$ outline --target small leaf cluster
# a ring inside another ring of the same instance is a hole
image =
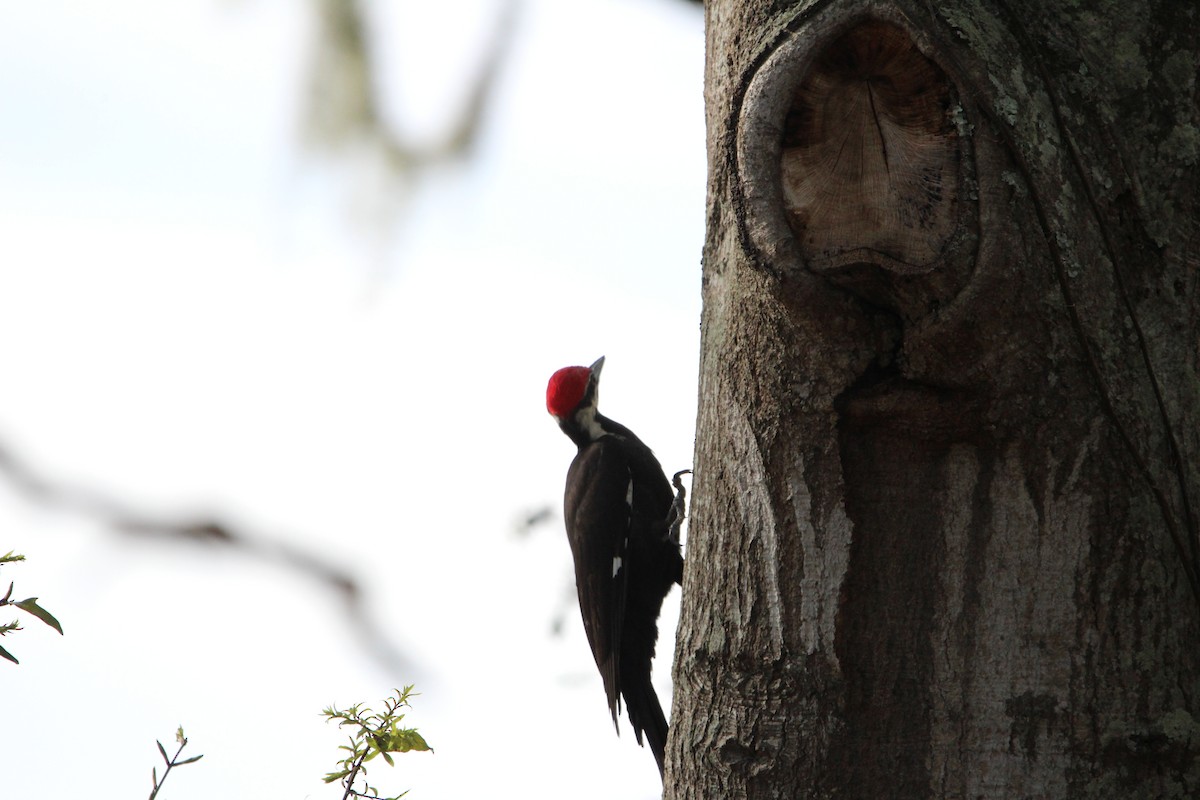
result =
[[[0,607],[13,606],[35,617],[56,630],[62,635],[63,629],[57,619],[37,603],[38,597],[31,597],[24,600],[16,601],[11,600],[12,594],[15,584],[11,582],[9,588],[0,600]],[[6,624],[0,623],[0,637],[22,629],[18,621],[14,619],[12,623]],[[10,551],[0,558],[0,565],[24,561],[25,557]],[[0,646],[0,657],[15,663],[19,663],[17,658],[7,651],[4,647]]]
[[[179,758],[188,741],[184,734],[183,727],[179,726],[176,733],[176,742],[180,745],[173,758],[169,757],[161,741],[156,740],[157,747],[166,765],[164,773],[161,780],[159,780],[156,767],[152,769],[153,790],[149,796],[149,800],[154,800],[170,772],[172,768],[195,762],[201,759],[204,755],[197,755],[180,761]]]
[[[386,799],[366,779],[366,763],[381,755],[390,767],[395,765],[390,754],[414,751],[433,751],[416,729],[399,727],[405,715],[399,709],[410,708],[409,698],[414,696],[411,684],[402,690],[396,690],[394,697],[387,698],[382,711],[376,712],[360,703],[343,710],[332,706],[323,710],[326,720],[354,730],[347,745],[338,747],[349,754],[339,762],[337,771],[327,774],[323,780],[328,784],[339,780],[345,789],[342,799],[359,798],[366,800],[397,800],[408,792]]]

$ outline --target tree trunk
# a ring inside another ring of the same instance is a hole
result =
[[[710,175],[696,476],[678,644],[667,798],[1156,798],[1200,796],[1200,540],[1197,536],[1200,392],[1196,306],[1200,281],[1200,127],[1196,93],[1200,14],[1193,3],[1026,0],[923,2],[709,0],[706,87]]]

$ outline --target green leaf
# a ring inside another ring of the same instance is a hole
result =
[[[152,768],[152,780],[154,788],[157,789],[158,785],[156,768]]]
[[[195,762],[203,758],[203,754],[201,754],[184,760],[175,762],[175,766],[179,766]]]
[[[22,555],[14,555],[13,551],[10,551],[0,558],[0,563],[4,563],[24,561],[26,556]]]
[[[389,739],[387,749],[393,752],[426,751],[432,751],[432,749],[418,732],[414,729],[402,729],[393,731]]]
[[[57,619],[47,611],[39,606],[36,602],[37,598],[33,597],[13,604],[14,605],[33,615],[62,634],[63,630],[61,625]]]
[[[383,757],[388,765],[394,767],[394,762],[392,758],[387,751],[382,752]]]
[[[0,656],[14,663],[15,665],[19,663],[17,658],[12,655],[6,650],[2,647],[0,647]]]
[[[169,766],[170,764],[170,760],[163,746],[160,741],[156,740],[156,743],[165,763]]]

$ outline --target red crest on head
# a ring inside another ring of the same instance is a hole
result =
[[[546,404],[549,413],[558,418],[567,418],[575,410],[585,393],[591,373],[590,368],[579,366],[561,368],[551,376],[547,387]]]

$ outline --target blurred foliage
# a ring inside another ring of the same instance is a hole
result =
[[[188,741],[181,725],[177,729],[175,738],[179,746],[174,756],[170,758],[161,742],[156,740],[157,747],[166,765],[162,780],[159,780],[156,767],[152,769],[153,790],[149,796],[149,800],[154,800],[170,772],[172,768],[195,762],[203,758],[203,754],[179,760],[180,756]]]
[[[433,750],[415,729],[399,727],[405,715],[397,712],[403,708],[410,708],[409,698],[414,696],[411,684],[385,700],[383,711],[377,712],[359,703],[344,711],[332,706],[322,712],[328,721],[337,721],[339,726],[354,729],[347,745],[338,746],[349,753],[339,764],[339,769],[324,776],[325,783],[340,781],[345,790],[342,799],[363,798],[367,800],[387,800],[380,796],[377,789],[366,781],[366,763],[381,755],[390,767],[395,765],[390,754]],[[362,789],[355,788],[361,780]],[[405,792],[390,799],[402,797]]]
[[[35,617],[56,630],[62,635],[62,626],[56,618],[37,603],[38,597],[32,597],[17,601],[11,599],[15,584],[11,582],[6,594],[0,599],[0,607],[13,606]],[[0,637],[22,629],[18,621],[14,619],[12,623],[0,624]],[[0,558],[0,565],[25,561],[25,556],[9,552]],[[0,657],[15,663],[19,663],[17,658],[7,651],[4,647],[0,646]]]

